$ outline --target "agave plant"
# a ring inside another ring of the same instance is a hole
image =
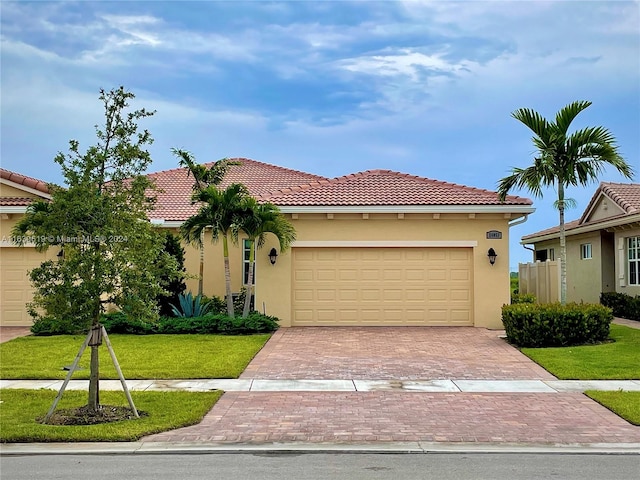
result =
[[[202,295],[200,294],[194,297],[190,291],[186,294],[180,294],[178,298],[180,303],[179,308],[171,303],[173,314],[177,317],[199,317],[205,315],[210,310],[211,304],[209,303],[202,303]]]

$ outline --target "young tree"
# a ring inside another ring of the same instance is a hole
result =
[[[567,288],[566,265],[565,208],[569,200],[565,198],[565,189],[569,186],[585,186],[588,182],[595,181],[606,165],[611,165],[625,177],[631,179],[633,175],[633,169],[619,154],[615,138],[608,130],[602,127],[587,127],[568,134],[569,127],[578,114],[590,106],[592,102],[584,101],[576,101],[562,108],[556,115],[555,121],[549,121],[533,110],[524,108],[514,111],[511,115],[534,132],[532,140],[537,150],[533,165],[524,169],[513,167],[511,175],[500,179],[498,186],[498,192],[502,202],[512,188],[525,188],[538,197],[542,197],[542,187],[556,187],[558,196],[556,204],[559,211],[561,276],[561,303],[565,305]]]
[[[131,316],[149,320],[157,318],[156,296],[162,292],[161,275],[177,276],[175,260],[163,252],[163,241],[148,221],[147,214],[154,204],[149,196],[152,186],[143,173],[152,160],[145,146],[153,142],[148,130],[138,131],[137,122],[156,113],[144,109],[129,111],[129,102],[135,96],[121,87],[110,91],[100,90],[99,98],[104,105],[105,121],[104,126],[96,126],[97,143],[81,154],[79,143],[71,139],[69,154],[59,153],[54,160],[60,166],[68,188],[53,187],[51,202],[36,202],[14,228],[14,237],[22,244],[33,241],[37,250],[44,251],[51,247],[61,248],[59,260],[45,262],[30,273],[35,292],[33,310],[43,309],[45,315],[64,316],[74,314],[82,325],[91,325],[96,331],[106,304],[114,304]],[[91,345],[91,363],[88,407],[95,412],[99,407],[99,368],[98,345]]]
[[[281,252],[287,250],[296,237],[295,230],[293,226],[280,211],[276,205],[269,203],[259,204],[254,197],[246,197],[242,203],[242,209],[245,213],[239,218],[234,230],[236,238],[240,229],[247,235],[249,243],[249,268],[247,282],[247,289],[242,316],[246,318],[249,314],[251,299],[253,294],[255,251],[255,247],[261,248],[264,244],[268,233],[274,234],[279,243]]]

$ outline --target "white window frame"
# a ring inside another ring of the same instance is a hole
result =
[[[626,242],[627,260],[628,285],[639,286],[640,284],[640,236],[636,236],[632,237],[628,237]]]
[[[555,250],[554,248],[550,248],[548,251],[548,259],[551,261],[555,261]]]
[[[590,243],[583,243],[585,244],[580,244],[580,256],[581,260],[585,260],[592,259],[592,244]]]
[[[249,261],[249,249],[247,244],[249,240],[245,238],[243,241],[242,255],[243,275],[243,286],[247,286]],[[253,285],[256,286],[256,254],[255,256],[256,250],[256,242],[254,242],[254,260]]]

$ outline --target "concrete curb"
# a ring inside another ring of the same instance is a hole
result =
[[[187,443],[165,442],[121,442],[117,443],[26,443],[4,444],[0,446],[0,456],[73,455],[112,455],[233,454],[245,454],[249,453],[271,455],[292,453],[301,454],[437,454],[457,453],[480,454],[500,453],[529,454],[603,454],[612,455],[640,455],[640,443],[592,444],[508,444],[413,442],[362,444],[326,444],[292,443],[246,444]]]

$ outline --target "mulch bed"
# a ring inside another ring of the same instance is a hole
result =
[[[49,420],[48,425],[91,425],[121,421],[126,420],[135,420],[136,418],[133,412],[129,407],[106,405],[100,405],[97,410],[91,410],[86,404],[85,406],[68,409],[63,409],[55,411]],[[146,412],[138,410],[139,417],[149,416]],[[36,420],[41,423],[45,417],[41,417]]]

